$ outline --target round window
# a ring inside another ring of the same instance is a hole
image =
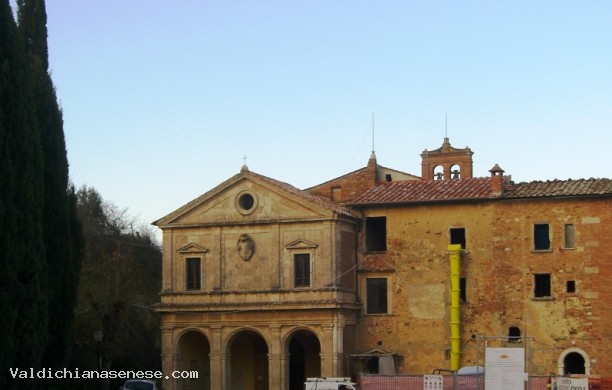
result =
[[[241,213],[245,214],[249,213],[253,211],[255,207],[256,201],[255,197],[251,193],[244,192],[237,197],[236,202],[238,209]]]

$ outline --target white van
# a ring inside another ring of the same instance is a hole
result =
[[[350,378],[334,377],[329,377],[327,378],[308,378],[304,384],[304,390],[357,390],[356,383],[350,381]]]

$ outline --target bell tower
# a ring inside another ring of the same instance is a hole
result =
[[[473,162],[472,157],[473,153],[469,147],[461,149],[452,147],[447,136],[445,137],[442,146],[435,150],[429,151],[426,149],[421,153],[422,161],[422,178],[428,180],[447,180],[463,178],[469,178],[473,177]]]

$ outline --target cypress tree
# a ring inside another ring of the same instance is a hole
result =
[[[18,27],[26,47],[33,81],[36,115],[42,144],[44,173],[44,195],[43,232],[46,251],[48,294],[49,337],[43,360],[43,366],[61,370],[66,365],[70,344],[73,315],[76,299],[82,241],[76,216],[76,196],[69,191],[68,164],[63,127],[62,113],[59,107],[54,86],[48,70],[47,19],[44,0],[18,0]]]
[[[0,368],[3,372],[0,378],[0,388],[9,388],[9,367],[39,367],[47,336],[47,296],[46,263],[42,225],[43,195],[43,162],[40,135],[35,118],[34,101],[31,86],[31,78],[23,44],[19,36],[8,0],[0,0],[0,197],[0,270],[0,306],[3,314],[0,318]],[[12,383],[13,388],[31,388],[34,384],[26,382]]]
[[[0,235],[0,266],[4,270],[0,274],[0,308],[3,314],[0,318],[0,365],[4,375],[0,376],[0,387],[4,387],[8,368],[12,366],[15,356],[16,346],[12,337],[16,321],[17,311],[12,299],[13,290],[17,284],[16,268],[11,261],[15,258],[16,246],[12,239],[16,231],[15,222],[15,217],[11,211],[13,189],[15,185],[15,175],[9,153],[12,147],[13,139],[10,129],[15,118],[9,117],[14,85],[12,85],[15,69],[15,58],[17,51],[16,31],[8,1],[1,0],[0,5],[0,145],[0,224],[2,228]]]

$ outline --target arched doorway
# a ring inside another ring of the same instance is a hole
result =
[[[291,335],[286,346],[289,358],[289,390],[299,390],[303,389],[305,381],[307,377],[321,377],[321,364],[320,357],[321,349],[319,340],[315,334],[306,330],[300,330]]]
[[[576,352],[572,352],[565,356],[564,361],[564,375],[577,374],[585,374],[585,361],[584,357],[580,354]]]
[[[198,371],[198,379],[179,379],[177,384],[179,390],[211,390],[210,379],[210,344],[207,338],[201,332],[192,330],[181,335],[178,341],[178,370],[194,371]]]
[[[230,342],[229,349],[231,358],[228,373],[228,379],[229,389],[234,390],[267,390],[269,385],[268,354],[268,346],[263,337],[254,331],[246,330],[235,335]]]

